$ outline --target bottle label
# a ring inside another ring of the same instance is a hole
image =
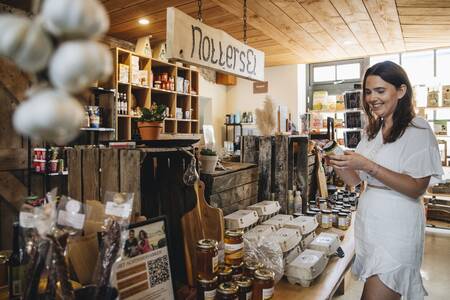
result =
[[[328,216],[324,214],[322,214],[322,224],[327,224],[331,221],[330,220],[329,216]]]
[[[205,291],[204,294],[204,300],[214,300],[216,295],[216,289],[209,291]]]
[[[219,259],[219,255],[217,255],[213,257],[212,260],[212,271],[213,273],[217,273],[218,271],[218,265]]]
[[[34,216],[32,213],[26,212],[20,212],[19,216],[20,226],[24,228],[34,228],[35,226],[35,221]]]
[[[263,300],[272,299],[274,290],[274,287],[267,289],[263,289],[262,291],[262,295],[263,297],[262,298]]]
[[[224,245],[224,249],[225,255],[227,258],[228,259],[240,259],[243,257],[243,253],[244,243],[234,244],[229,244],[225,243]]]

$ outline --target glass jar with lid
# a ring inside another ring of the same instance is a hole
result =
[[[254,276],[255,271],[258,269],[263,268],[263,264],[255,260],[248,259],[244,261],[243,273],[244,275],[245,276],[249,278],[253,278]]]
[[[216,291],[217,287],[218,278],[217,276],[212,279],[203,279],[199,277],[197,279],[197,300],[214,300],[216,295]]]
[[[332,219],[333,227],[338,228],[338,216],[339,210],[337,209],[333,209],[332,212]]]
[[[327,209],[327,200],[324,198],[320,198],[319,203],[319,209],[321,209],[322,210]]]
[[[347,230],[348,228],[347,222],[347,218],[348,218],[346,213],[340,212],[338,214],[338,228],[343,230]]]
[[[241,300],[245,300],[252,299],[252,279],[248,278],[249,277],[242,276],[242,277],[236,280],[235,283],[238,287],[238,299]]]
[[[274,281],[275,273],[271,270],[267,268],[263,268],[255,271],[255,277],[253,281],[252,294],[252,299],[273,299],[274,289]]]
[[[321,212],[321,228],[327,229],[332,227],[332,214],[331,210],[325,209],[324,208]]]
[[[316,219],[319,225],[321,224],[321,210],[318,208],[310,208],[310,212],[311,211],[316,213]]]
[[[240,265],[233,265],[231,266],[232,272],[232,280],[236,280],[243,276],[243,268],[244,264],[242,261]]]
[[[235,283],[231,282],[220,283],[216,291],[216,300],[237,300],[238,298],[237,294],[238,292],[238,287]]]
[[[220,264],[218,270],[218,284],[225,283],[223,282],[228,282],[232,281],[232,268],[224,264]]]
[[[228,230],[225,232],[224,243],[224,252],[225,256],[224,260],[227,265],[240,265],[243,260],[244,251],[243,232],[242,230]]]
[[[352,214],[351,215],[351,210],[346,209],[342,209],[339,211],[347,214],[347,226],[350,226],[351,222]]]
[[[197,272],[198,276],[202,279],[206,279],[210,280],[215,277],[218,270],[218,250],[217,245],[218,245],[217,241],[210,239],[202,239],[197,242],[196,250],[197,266]]]

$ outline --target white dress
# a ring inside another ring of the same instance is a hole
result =
[[[414,199],[390,189],[368,187],[361,197],[355,219],[355,246],[356,258],[351,271],[361,280],[366,280],[369,276],[377,275],[386,286],[402,295],[404,299],[423,299],[427,294],[423,286],[420,270],[423,252],[425,224],[424,209],[422,203],[419,199]],[[438,182],[443,174],[437,141],[427,121],[417,117],[412,120],[418,128],[411,126],[407,128],[402,136],[392,143],[384,144],[381,129],[374,140],[369,141],[364,134],[357,148],[356,152],[384,167],[398,173],[407,174],[414,178],[419,178],[431,176],[430,185]],[[386,186],[365,172],[360,172],[360,178],[373,186],[382,187]]]

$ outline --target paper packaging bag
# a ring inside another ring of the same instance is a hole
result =
[[[94,200],[86,200],[87,211],[85,224],[84,231],[85,236],[92,234],[97,234],[97,232],[101,232],[105,217],[104,210],[105,212],[105,207],[100,201]]]
[[[84,285],[92,283],[92,276],[94,272],[99,252],[98,241],[96,232],[86,236],[69,239],[67,247],[68,258],[71,265],[77,276],[79,282]]]

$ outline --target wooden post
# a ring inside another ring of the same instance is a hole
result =
[[[120,188],[119,163],[119,149],[101,149],[100,152],[100,165],[101,169],[100,176],[100,200],[104,203],[104,195],[106,191],[119,192]]]
[[[67,149],[67,162],[69,174],[68,177],[68,196],[74,199],[81,201],[83,200],[82,189],[82,154],[81,149]]]
[[[120,151],[120,192],[134,193],[133,209],[133,213],[140,213],[141,209],[141,202],[140,204],[141,196],[140,192],[141,180],[141,171],[140,167],[141,151],[137,150],[124,150],[126,149]]]
[[[269,135],[269,137],[259,137],[259,156],[257,161],[259,169],[259,185],[258,200],[261,201],[270,199],[271,188],[272,188],[271,184],[272,170],[271,166],[272,160],[272,139]]]
[[[278,200],[281,206],[281,211],[287,214],[287,210],[288,174],[288,136],[275,136],[275,154],[272,160],[274,167],[274,184],[275,199]]]
[[[90,200],[99,200],[99,194],[100,190],[99,185],[99,148],[94,148],[92,149],[82,149],[82,178],[81,176],[82,183],[83,197],[83,201]]]
[[[260,139],[256,136],[242,136],[241,155],[241,162],[246,163],[258,163],[258,139]]]

